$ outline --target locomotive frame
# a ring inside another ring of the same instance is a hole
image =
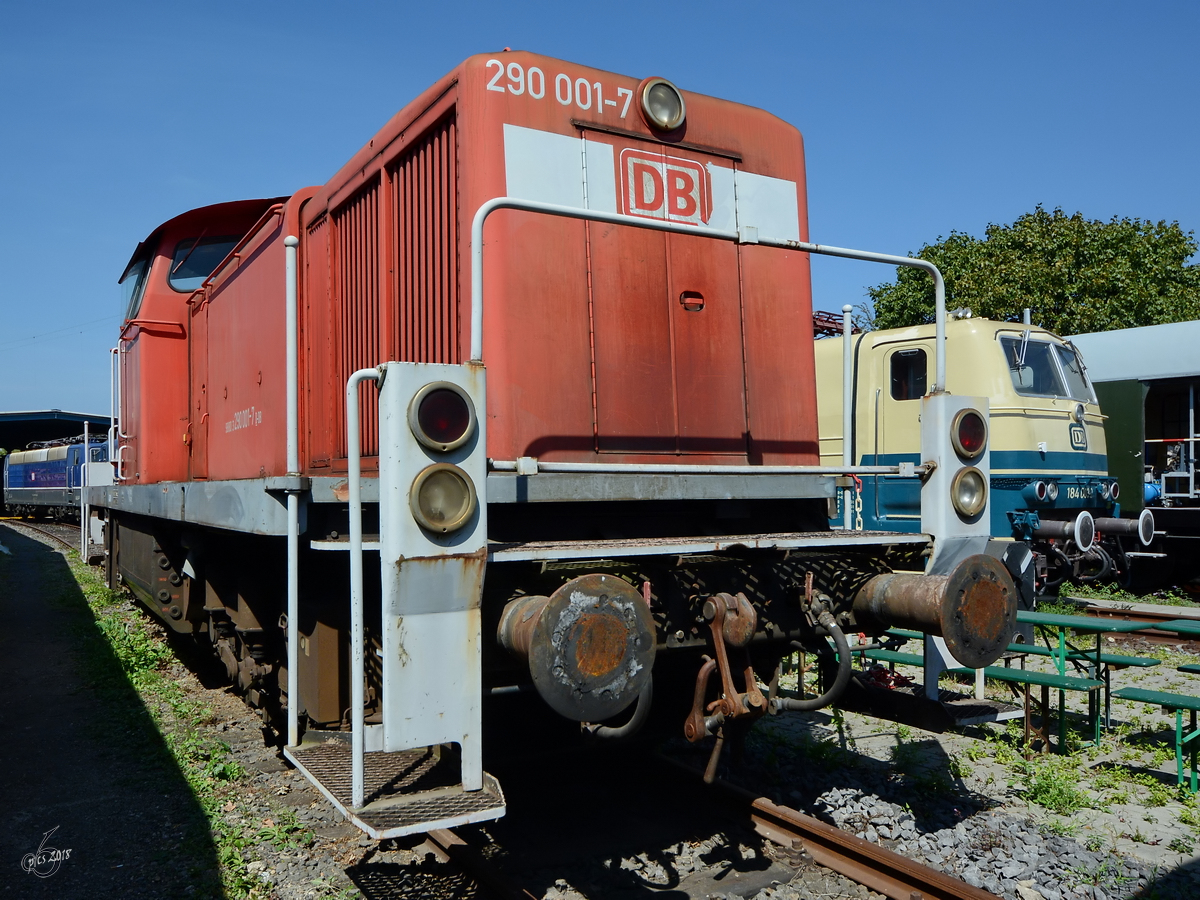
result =
[[[947,485],[957,472],[987,464],[954,449],[959,411],[986,407],[986,399],[930,393],[923,460],[915,466],[818,466],[811,350],[787,337],[811,333],[806,254],[822,253],[927,269],[938,284],[938,336],[944,336],[944,292],[936,268],[921,260],[818,246],[805,239],[802,145],[796,130],[759,111],[680,91],[662,79],[631,80],[523,53],[474,56],[406,107],[328,183],[281,199],[222,204],[176,216],[140,245],[123,276],[131,302],[116,357],[122,376],[117,484],[88,491],[106,522],[109,581],[126,583],[173,630],[211,644],[235,684],[286,737],[285,753],[349,819],[377,838],[502,816],[503,791],[482,768],[483,705],[494,697],[532,691],[598,739],[625,737],[650,718],[682,724],[690,740],[737,732],[760,714],[829,704],[850,671],[844,632],[906,624],[940,636],[956,659],[983,666],[1008,644],[1016,608],[1013,545],[993,546],[983,511],[954,510]],[[828,530],[824,510],[846,473],[921,477],[925,530],[917,535]],[[818,697],[786,697],[763,685],[796,641],[832,659],[839,648],[835,686]],[[229,245],[198,287],[172,283],[208,234]],[[469,305],[459,297],[459,270],[470,267]],[[938,340],[938,384],[944,384],[944,342]],[[363,552],[379,552],[379,569],[364,565]]]

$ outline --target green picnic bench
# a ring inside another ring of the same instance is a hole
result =
[[[860,651],[861,655],[874,661],[908,665],[919,667],[923,666],[924,661],[921,655],[883,649]]]
[[[1042,672],[1004,666],[990,666],[982,669],[984,677],[1008,683],[1023,689],[1025,714],[1025,735],[1027,744],[1031,733],[1035,731],[1040,735],[1046,748],[1050,748],[1049,733],[1050,714],[1049,693],[1050,689],[1081,691],[1093,691],[1103,687],[1103,682],[1096,679]],[[898,664],[922,667],[925,659],[920,655],[881,648],[872,650],[858,651],[862,656],[877,662],[884,662],[893,667]],[[1030,686],[1041,686],[1041,727],[1033,730],[1031,716]],[[926,636],[919,632],[906,632],[900,629],[890,629],[888,635],[910,639],[920,639]],[[1065,748],[1065,718],[1060,711],[1059,720],[1059,740],[1060,750]],[[976,670],[967,668],[953,668],[948,670],[951,674],[975,676]],[[1094,717],[1094,724],[1098,741],[1099,719]]]
[[[1135,688],[1123,688],[1112,694],[1119,699],[1159,706],[1168,712],[1175,711],[1175,745],[1178,785],[1185,786],[1184,769],[1184,754],[1186,749],[1190,757],[1190,791],[1197,794],[1197,754],[1200,732],[1197,728],[1197,713],[1200,709],[1200,697]],[[1183,727],[1183,710],[1188,710],[1190,714],[1190,731],[1186,734]],[[1177,667],[1182,671],[1200,674],[1200,666]]]
[[[1200,674],[1200,664],[1186,664],[1177,667],[1178,671],[1193,674]]]
[[[1108,653],[1102,651],[1099,656],[1099,662],[1104,665],[1118,668],[1127,667],[1147,668],[1159,665],[1161,660],[1149,657],[1142,657]],[[1058,651],[1035,644],[1016,643],[1008,645],[1008,653],[1020,653],[1056,659]],[[1089,662],[1097,662],[1097,653],[1076,650],[1067,652],[1066,658],[1068,661]],[[1195,669],[1200,674],[1200,665]]]

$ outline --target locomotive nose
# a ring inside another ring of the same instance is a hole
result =
[[[894,626],[909,627],[942,637],[954,658],[968,668],[983,668],[998,659],[1010,643],[1016,625],[1017,589],[1005,566],[993,557],[981,554],[965,558],[949,575],[925,575],[909,573],[891,573],[874,576],[858,593],[852,605],[856,620],[883,629]]]

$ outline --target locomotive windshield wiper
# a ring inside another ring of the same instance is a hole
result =
[[[173,276],[184,266],[207,232],[209,226],[206,226],[195,240],[185,255],[175,267],[171,270],[170,275]]]

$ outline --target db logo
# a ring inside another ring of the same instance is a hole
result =
[[[628,148],[621,150],[622,196],[625,214],[701,225],[709,220],[711,208],[710,188],[707,171],[703,165],[693,161]]]

